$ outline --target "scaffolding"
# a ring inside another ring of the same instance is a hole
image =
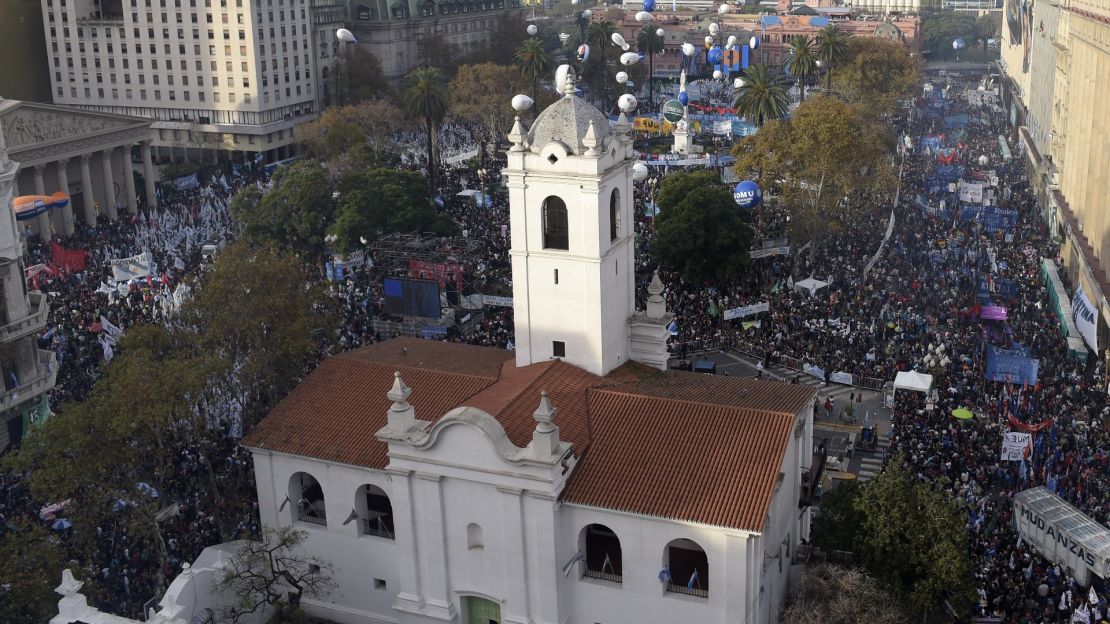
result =
[[[488,258],[486,244],[480,240],[458,237],[445,237],[415,233],[395,233],[385,235],[373,242],[368,248],[374,263],[385,276],[410,278],[411,261],[416,260],[428,265],[456,265],[462,268],[460,275],[462,296],[489,294],[491,284],[480,269]]]

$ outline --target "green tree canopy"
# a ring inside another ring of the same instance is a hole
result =
[[[345,86],[348,96],[347,103],[354,104],[367,100],[384,98],[389,97],[392,93],[389,83],[384,74],[381,63],[375,55],[364,50],[359,45],[348,45],[346,51]],[[343,71],[342,67],[334,71]]]
[[[924,49],[927,54],[948,58],[953,56],[952,42],[957,38],[964,38],[969,44],[977,40],[979,32],[974,14],[961,11],[940,11],[929,15],[924,18],[922,24],[922,30],[924,38]]]
[[[810,539],[814,545],[825,550],[855,552],[858,547],[859,539],[864,529],[864,514],[856,508],[856,501],[859,496],[861,485],[857,482],[845,481],[823,496],[820,502],[820,517],[814,524]]]
[[[746,270],[751,262],[749,255],[753,232],[748,223],[750,218],[737,207],[730,191],[719,184],[711,170],[692,173],[673,173],[664,179],[657,201],[661,211],[656,220],[656,238],[654,243],[656,255],[663,266],[680,271],[688,283],[700,285],[734,278]]]
[[[457,234],[457,226],[449,217],[436,211],[428,199],[424,177],[414,171],[376,168],[348,176],[343,180],[337,219],[331,230],[338,238],[335,246],[342,254],[360,248],[362,238],[373,240],[386,233],[403,232],[429,232],[444,236]]]
[[[514,52],[514,59],[522,75],[531,85],[532,96],[534,101],[539,102],[538,83],[547,73],[550,63],[550,57],[541,40],[535,37],[531,37],[523,42],[519,48]]]
[[[849,35],[843,31],[834,23],[830,23],[819,31],[815,39],[815,51],[817,58],[823,62],[826,73],[826,89],[831,89],[832,69],[839,65],[847,55]]]
[[[838,90],[849,101],[858,105],[872,117],[882,117],[892,113],[900,100],[912,96],[918,84],[923,66],[921,59],[910,55],[901,43],[870,37],[851,37],[848,42],[848,53],[845,61],[834,69],[834,79],[839,86]]]
[[[232,214],[241,225],[245,240],[255,245],[273,243],[284,249],[292,250],[312,259],[322,257],[325,230],[334,215],[334,203],[331,197],[331,186],[327,170],[316,160],[301,160],[279,170],[274,174],[272,187],[260,199],[251,191],[243,191],[231,202]]]
[[[761,126],[767,121],[781,118],[787,114],[789,102],[785,79],[781,72],[764,64],[757,64],[745,69],[742,78],[744,84],[735,90],[733,103],[738,113],[744,118]]]
[[[436,156],[438,128],[445,118],[450,107],[450,97],[446,76],[436,67],[428,67],[414,70],[407,75],[405,89],[402,95],[402,107],[407,114],[424,122],[426,136],[426,151],[429,175],[429,189],[435,189],[438,169]]]
[[[808,36],[798,35],[791,38],[790,43],[790,55],[787,60],[786,67],[790,73],[798,79],[801,97],[801,101],[804,102],[806,85],[809,80],[818,70],[818,61],[813,42]]]

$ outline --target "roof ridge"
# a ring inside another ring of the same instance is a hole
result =
[[[784,411],[771,410],[763,408],[755,408],[711,402],[677,398],[664,396],[645,394],[632,391],[620,390],[620,385],[615,386],[599,387],[593,387],[587,388],[587,393],[594,390],[638,398],[652,400],[657,400],[692,405],[727,408],[731,410],[746,411],[794,417],[795,414]]]
[[[388,368],[395,370],[412,371],[434,372],[439,374],[476,379],[497,381],[501,379],[501,372],[499,366],[496,376],[489,376],[478,374],[458,372],[424,367],[417,365],[391,364],[391,363],[372,360],[360,359],[349,354],[355,354],[355,351],[345,351],[331,356],[324,360],[335,358],[357,363]]]

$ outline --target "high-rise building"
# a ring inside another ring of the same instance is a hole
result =
[[[27,292],[23,263],[23,243],[13,210],[14,182],[20,165],[9,159],[4,134],[0,128],[0,273],[0,387],[0,450],[6,449],[20,440],[25,429],[46,417],[50,411],[46,394],[54,385],[57,372],[57,362],[53,352],[38,348],[37,335],[47,324],[49,309],[45,292]]]
[[[334,60],[334,32],[324,41],[316,41],[329,33],[320,29],[342,18],[342,2],[326,0],[42,0],[52,93],[56,103],[153,119],[155,161],[226,158],[241,160],[261,154],[270,160],[288,157],[295,150],[294,126],[315,118],[323,103],[319,91],[320,67]]]

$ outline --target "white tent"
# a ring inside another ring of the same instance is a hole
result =
[[[916,372],[918,371],[898,372],[894,384],[894,390],[907,390],[926,393],[931,389],[933,380],[932,375]]]
[[[793,285],[796,292],[807,292],[813,297],[819,289],[829,286],[828,282],[821,281],[810,277],[797,282]]]

